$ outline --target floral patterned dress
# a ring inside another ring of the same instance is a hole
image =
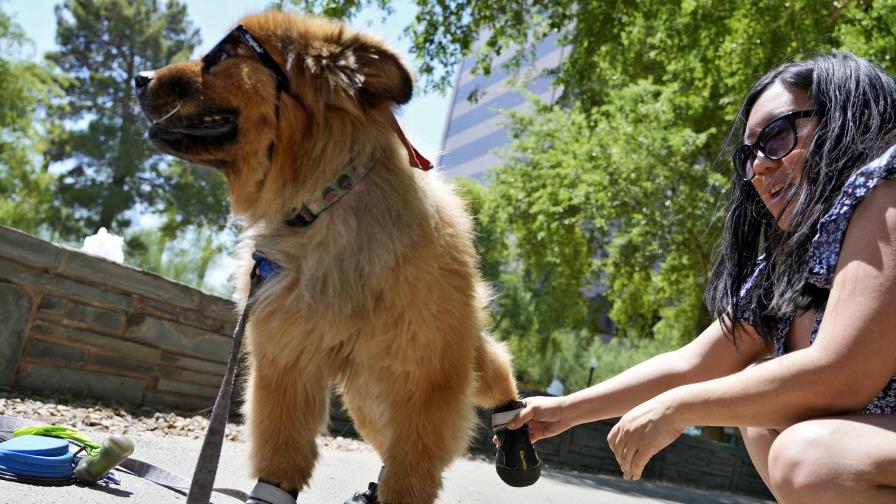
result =
[[[824,289],[830,289],[846,230],[857,206],[866,196],[884,180],[896,178],[896,144],[886,153],[854,173],[846,183],[831,209],[820,221],[818,231],[811,244],[808,258],[809,266],[808,282]],[[896,414],[896,375],[882,391],[858,413],[866,414]],[[781,316],[775,323],[775,344],[773,358],[785,354],[785,344],[794,316]],[[826,304],[819,308],[810,339],[810,344],[815,342],[825,311]],[[767,263],[760,257],[758,268],[744,287],[743,293],[754,287],[754,281],[759,275]],[[896,300],[892,301],[896,310]]]

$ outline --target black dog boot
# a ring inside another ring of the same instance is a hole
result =
[[[383,504],[378,500],[377,493],[377,483],[371,482],[365,492],[361,493],[357,493],[351,498],[345,501],[344,504]]]
[[[492,419],[493,428],[498,439],[498,445],[495,462],[498,475],[507,484],[514,487],[522,487],[532,485],[539,479],[541,472],[540,460],[529,438],[528,423],[514,430],[507,429],[506,424],[525,406],[519,401],[512,401],[494,409]]]
[[[344,504],[383,504],[378,500],[377,491],[378,483],[370,482],[367,490],[362,493],[357,493],[351,498],[345,501]],[[383,465],[379,473],[377,481],[379,482],[382,478],[385,467]]]
[[[259,479],[256,485],[253,489],[246,504],[296,504],[298,494],[297,490],[288,491],[283,489],[273,482],[261,479]]]

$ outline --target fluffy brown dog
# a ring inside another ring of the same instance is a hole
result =
[[[359,432],[376,448],[386,467],[379,486],[379,498],[390,503],[433,503],[440,488],[442,470],[466,448],[474,421],[473,403],[490,408],[518,398],[509,360],[504,348],[485,334],[487,291],[478,274],[472,224],[463,204],[437,174],[410,168],[407,148],[395,133],[393,109],[411,99],[413,80],[404,63],[379,41],[330,20],[267,13],[243,19],[241,23],[286,75],[287,82],[279,88],[276,73],[247,41],[233,33],[201,61],[174,64],[136,78],[141,105],[152,122],[150,137],[161,149],[187,160],[219,169],[229,181],[231,209],[246,226],[241,239],[240,297],[246,302],[252,250],[258,250],[279,265],[279,272],[264,283],[253,305],[247,336],[251,363],[246,414],[251,442],[251,467],[255,476],[276,482],[283,488],[301,488],[308,483],[317,455],[315,437],[327,420],[329,388],[336,383]],[[304,202],[312,201],[348,167],[372,162],[372,169],[357,185],[306,227],[287,224]]]

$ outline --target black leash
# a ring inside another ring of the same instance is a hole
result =
[[[260,262],[257,258],[251,274],[250,287],[247,301],[234,331],[232,349],[225,375],[214,405],[207,430],[193,476],[186,504],[208,504],[210,499],[219,462],[227,420],[229,416],[230,405],[234,381],[243,339],[252,303],[256,292],[263,282],[263,277],[259,271]]]
[[[129,458],[118,466],[123,471],[174,491],[183,495],[187,495],[187,490],[191,488],[191,482],[180,476],[158,467],[152,464],[133,458]],[[216,488],[210,490],[234,498],[242,502],[248,501],[248,494],[240,490],[228,488]]]

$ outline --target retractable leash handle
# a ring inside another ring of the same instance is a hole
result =
[[[92,484],[104,478],[110,471],[123,462],[134,452],[134,444],[128,437],[118,434],[114,434],[102,443],[99,453],[95,456],[86,456],[81,459],[77,465],[74,472],[76,478],[80,481],[87,484]]]

